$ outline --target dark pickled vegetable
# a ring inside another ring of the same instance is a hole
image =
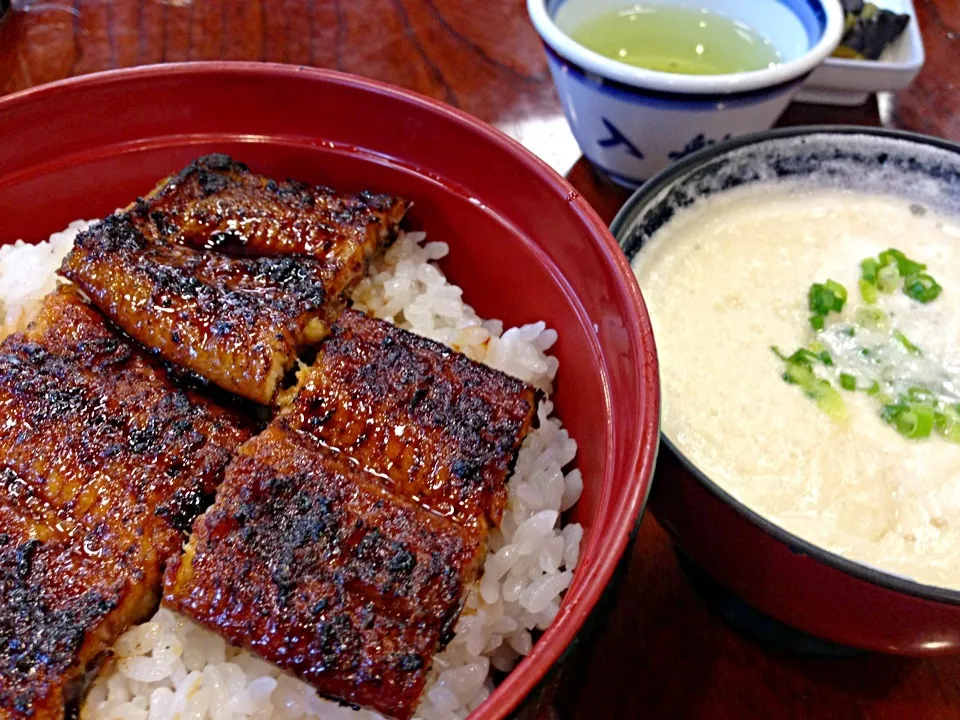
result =
[[[903,32],[909,23],[911,17],[907,14],[899,14],[879,8],[874,3],[865,3],[861,0],[841,0],[845,13],[845,33],[839,47],[833,53],[835,57],[866,60],[878,60],[885,49],[891,45]]]

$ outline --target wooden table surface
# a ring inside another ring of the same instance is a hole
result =
[[[519,0],[75,0],[71,3],[31,0],[25,12],[11,12],[0,23],[0,94],[75,75],[147,63],[211,59],[266,60],[340,69],[404,86],[462,108],[514,136],[568,177],[606,219],[611,219],[627,194],[595,176],[582,159],[561,113],[540,45]],[[606,619],[580,684],[559,709],[561,716],[583,720],[596,718],[835,719],[906,720],[960,718],[960,659],[925,660],[878,656],[831,660],[796,656],[760,646],[729,631],[692,590],[681,573],[664,532],[650,515],[644,519],[617,605]],[[901,127],[960,141],[960,0],[915,0],[927,51],[927,64],[912,88],[853,109],[793,105],[781,124],[836,122]]]

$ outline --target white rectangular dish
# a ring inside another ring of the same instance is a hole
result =
[[[883,54],[878,61],[857,60],[829,57],[808,78],[794,100],[799,102],[851,106],[864,104],[872,93],[895,91],[907,87],[917,75],[924,63],[925,53],[919,26],[912,0],[872,0],[881,8],[910,15],[911,19],[904,33]]]

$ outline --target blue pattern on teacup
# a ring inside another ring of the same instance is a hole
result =
[[[607,149],[620,146],[624,146],[628,154],[642,161],[645,156],[637,147],[634,143],[629,140],[612,122],[605,117],[601,117],[601,121],[611,136],[597,141],[598,145]]]
[[[683,149],[679,151],[672,151],[667,154],[671,161],[676,161],[692,153],[707,147],[713,146],[719,142],[725,142],[733,137],[731,133],[727,133],[719,140],[708,138],[702,133],[700,133],[685,145]]]
[[[800,81],[796,80],[786,85],[728,97],[654,94],[604,81],[583,71],[548,50],[549,66],[573,132],[585,155],[596,168],[623,185],[636,186],[675,160],[704,146],[770,125],[785,107]]]

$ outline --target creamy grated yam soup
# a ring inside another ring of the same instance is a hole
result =
[[[815,189],[783,181],[719,193],[681,211],[648,241],[633,264],[652,318],[661,366],[664,434],[699,469],[737,499],[784,529],[833,552],[927,584],[960,589],[960,425],[953,424],[960,398],[960,221],[895,196],[872,195],[835,188]],[[868,302],[858,287],[864,261],[893,248],[925,268],[943,290],[925,303],[908,296],[905,282]],[[841,285],[847,296],[841,312],[829,311],[821,331],[811,326],[810,286],[829,280]],[[784,381],[791,352],[811,347],[812,382],[827,388],[829,403],[801,383]],[[938,407],[936,427],[923,414]],[[830,364],[816,358],[825,352]]]

